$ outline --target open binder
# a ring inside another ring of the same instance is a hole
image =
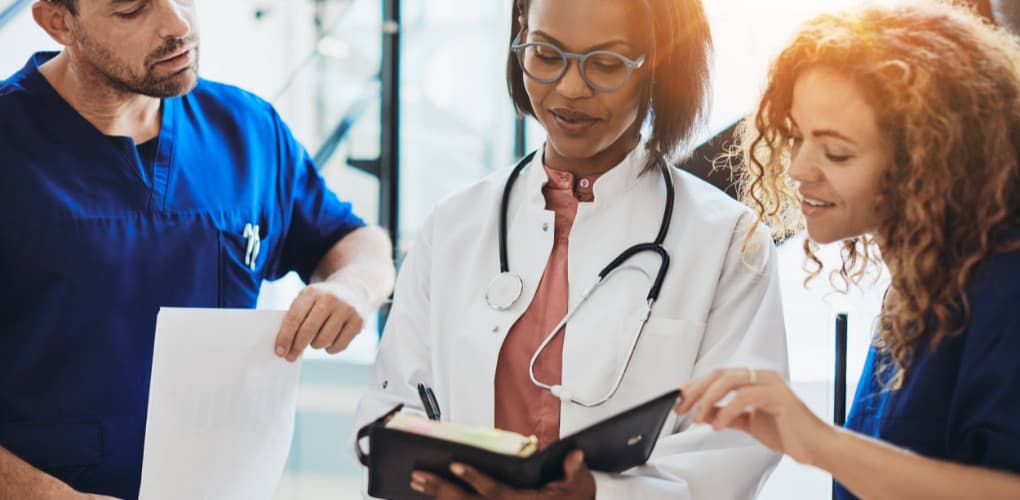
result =
[[[527,457],[509,455],[387,427],[388,420],[401,409],[402,404],[359,430],[356,451],[360,462],[369,468],[368,493],[374,497],[398,500],[417,500],[428,498],[410,488],[411,473],[416,469],[430,472],[454,482],[471,491],[469,487],[449,472],[449,465],[455,461],[467,464],[503,483],[518,488],[534,489],[563,478],[563,462],[567,454],[576,449],[584,450],[587,466],[594,471],[617,473],[645,463],[651,454],[670,411],[678,402],[680,391],[674,390],[558,440],[542,450]],[[363,451],[362,440],[368,438],[369,454]]]

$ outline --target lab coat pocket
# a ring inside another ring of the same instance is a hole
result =
[[[0,424],[0,445],[15,455],[37,468],[73,485],[75,479],[90,468],[101,464],[103,457],[103,445],[102,426],[97,422],[44,422],[33,423]]]
[[[247,223],[236,231],[226,230],[219,230],[219,307],[252,308],[256,303],[268,254],[265,238],[265,230],[258,225]]]
[[[631,365],[635,371],[635,379],[644,384],[650,386],[645,389],[649,395],[676,388],[690,377],[695,363],[705,325],[701,322],[652,316],[646,324],[636,347]],[[627,352],[626,347],[620,350],[624,357]],[[636,319],[632,328],[636,327]]]

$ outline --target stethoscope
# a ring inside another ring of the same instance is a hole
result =
[[[675,197],[673,182],[665,162],[659,162],[659,168],[666,185],[666,202],[658,233],[653,242],[636,244],[625,250],[600,271],[596,283],[584,291],[580,300],[551,331],[532,356],[529,366],[529,375],[533,384],[549,391],[564,402],[569,402],[585,407],[595,407],[603,404],[613,397],[618,390],[631,361],[644,327],[650,316],[652,307],[657,299],[669,266],[669,256],[662,244],[667,234],[672,216]],[[660,256],[659,269],[647,296],[646,306],[640,317],[640,323],[631,343],[625,362],[619,371],[611,390],[600,399],[593,401],[580,400],[561,385],[550,385],[542,382],[536,378],[534,368],[537,360],[549,343],[554,339],[592,294],[597,289],[605,282],[607,277],[632,257],[643,252],[653,252]],[[491,308],[501,311],[510,309],[521,296],[523,291],[523,281],[519,274],[509,271],[507,241],[507,217],[511,190],[520,174],[536,155],[537,150],[524,157],[513,169],[506,182],[500,203],[498,237],[500,273],[490,283],[485,292],[486,301]]]

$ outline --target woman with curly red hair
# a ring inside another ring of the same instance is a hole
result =
[[[1020,294],[1020,47],[1016,39],[956,5],[929,1],[860,7],[838,14],[822,16],[806,24],[774,64],[757,113],[744,124],[739,182],[742,197],[781,238],[806,226],[810,241],[804,246],[809,260],[818,265],[816,245],[842,241],[843,266],[832,274],[847,284],[857,284],[867,266],[884,261],[892,277],[846,430],[831,427],[808,410],[778,374],[746,368],[721,370],[683,386],[685,400],[676,410],[718,430],[731,428],[745,431],[773,449],[830,472],[839,483],[838,498],[1020,498],[1020,321],[1015,313]]]

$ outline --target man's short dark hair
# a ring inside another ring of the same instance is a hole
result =
[[[76,0],[46,0],[48,2],[62,6],[68,10],[72,15],[77,15],[77,4]]]

